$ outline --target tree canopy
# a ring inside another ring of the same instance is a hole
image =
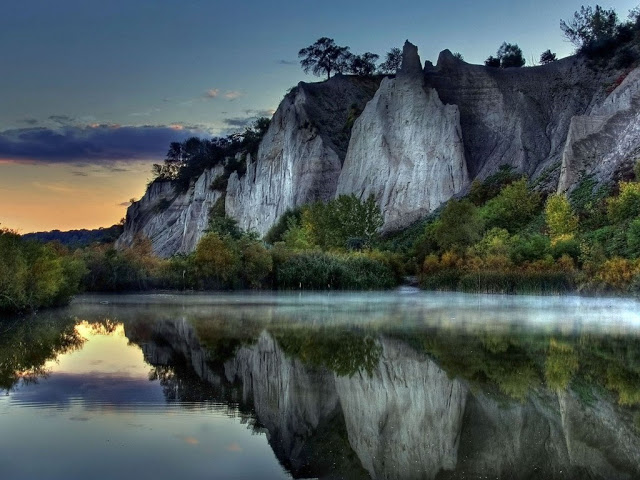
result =
[[[402,62],[402,51],[400,48],[394,47],[387,54],[384,62],[380,64],[379,69],[381,73],[386,74],[394,74],[398,71],[401,66]]]
[[[310,70],[314,75],[319,76],[326,74],[328,80],[333,72],[341,73],[347,67],[348,63],[352,56],[348,46],[338,46],[333,39],[326,37],[320,37],[314,44],[300,50],[298,54],[302,68],[307,74]]]

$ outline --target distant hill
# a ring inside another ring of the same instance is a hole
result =
[[[65,231],[56,230],[45,232],[39,232],[24,234],[23,238],[30,240],[35,240],[44,243],[56,241],[70,248],[78,248],[87,246],[94,243],[108,243],[113,242],[121,235],[123,228],[122,224],[117,224],[110,227],[100,228],[92,230],[85,229]]]

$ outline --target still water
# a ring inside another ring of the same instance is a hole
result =
[[[19,320],[0,320],[0,479],[108,479],[381,478],[398,479],[517,478],[608,479],[640,477],[640,303],[632,300],[565,297],[518,297],[426,293],[408,289],[387,293],[347,294],[257,294],[81,296],[69,307]]]

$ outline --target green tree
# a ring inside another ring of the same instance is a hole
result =
[[[346,60],[351,56],[348,46],[340,46],[336,45],[334,40],[327,37],[320,37],[314,44],[300,50],[298,54],[302,68],[307,74],[310,70],[314,75],[319,76],[326,74],[328,80],[333,72],[339,72],[344,68]]]
[[[511,233],[516,232],[528,224],[534,216],[538,213],[541,199],[540,193],[528,190],[526,179],[522,178],[504,187],[496,197],[488,201],[482,209],[482,214],[486,221],[488,228],[498,227],[506,229]]]
[[[620,192],[618,196],[609,198],[607,202],[607,213],[610,222],[617,223],[636,217],[640,211],[640,183],[634,182],[619,182],[619,188]]]
[[[557,238],[563,236],[572,236],[577,232],[578,224],[578,216],[574,213],[569,201],[566,196],[559,194],[554,194],[548,197],[545,208],[545,221],[550,234],[552,238]]]
[[[241,265],[241,259],[232,239],[228,236],[222,237],[216,233],[208,233],[201,239],[196,248],[194,259],[196,267],[200,276],[208,283],[212,281],[219,285],[227,285],[238,275]]]
[[[499,58],[493,56],[489,56],[485,61],[485,66],[495,68],[499,68],[501,63]]]
[[[464,247],[475,244],[481,239],[484,225],[483,221],[479,214],[478,209],[471,201],[464,199],[462,200],[452,200],[447,203],[438,219],[430,227],[432,230],[434,239],[438,246],[442,250],[447,250],[453,247]]]

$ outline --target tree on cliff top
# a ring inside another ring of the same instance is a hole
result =
[[[400,67],[402,62],[402,50],[396,47],[391,49],[386,55],[386,59],[379,67],[380,72],[388,75],[395,74]]]
[[[574,13],[574,17],[568,21],[560,20],[560,27],[566,38],[574,44],[580,51],[609,42],[615,37],[618,31],[618,20],[616,12],[613,9],[607,10],[596,4],[595,10],[590,6],[582,6],[580,10]]]
[[[522,51],[518,45],[504,42],[497,51],[496,57],[491,56],[485,61],[485,65],[491,67],[499,67],[503,68],[518,67],[524,66],[525,60]]]
[[[323,36],[312,45],[300,50],[298,54],[302,68],[307,74],[310,70],[315,76],[320,76],[326,73],[328,80],[333,72],[341,73],[348,63],[352,56],[347,45],[343,47],[336,45],[334,40]]]

